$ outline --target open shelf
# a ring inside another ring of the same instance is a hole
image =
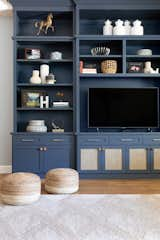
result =
[[[125,78],[130,77],[141,77],[156,78],[160,78],[160,74],[152,74],[136,73],[127,73],[123,74],[121,73],[117,74],[119,73],[115,74],[106,74],[101,73],[97,74],[79,74],[80,78],[104,78],[111,77],[115,78],[113,77],[117,78],[121,77]]]
[[[67,36],[15,36],[17,37],[13,37],[13,41],[14,40],[21,42],[69,42],[73,41],[73,37]]]
[[[44,59],[29,60],[25,59],[17,59],[17,62],[20,63],[62,63],[69,62],[73,62],[73,59],[64,59],[58,60]]]
[[[97,59],[95,60],[100,59],[106,59],[110,58],[108,59],[113,58],[122,58],[122,55],[118,55],[114,54],[116,55],[110,54],[112,55],[98,55],[94,56],[90,55],[80,55],[80,58],[87,59]]]
[[[17,111],[73,111],[73,108],[72,107],[68,107],[62,108],[63,107],[59,108],[58,107],[56,108],[42,108],[44,109],[40,108],[17,108]]]
[[[55,84],[57,83],[53,84],[38,84],[24,83],[18,83],[17,86],[20,87],[39,87],[37,88],[42,87],[40,88],[47,87],[51,88],[58,87],[71,87],[74,85],[71,83],[59,83]]]

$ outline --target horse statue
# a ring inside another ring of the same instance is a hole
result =
[[[41,32],[45,32],[46,35],[48,33],[48,29],[51,28],[54,33],[55,28],[53,24],[53,14],[51,13],[49,14],[48,15],[46,20],[43,20],[35,22],[35,26],[36,28],[39,27],[39,31],[38,31],[37,35],[40,35]]]

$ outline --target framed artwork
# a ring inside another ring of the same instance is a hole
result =
[[[22,107],[32,108],[36,108],[40,107],[40,96],[45,96],[46,94],[47,93],[43,91],[33,90],[22,90],[21,93],[21,103]]]
[[[144,71],[144,69],[143,62],[128,62],[128,73],[143,73]]]

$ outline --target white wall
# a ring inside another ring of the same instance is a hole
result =
[[[10,132],[12,131],[13,119],[12,115],[13,109],[13,89],[12,91],[13,83],[13,50],[12,45],[13,45],[11,37],[12,37],[12,17],[6,17],[0,16],[0,172],[4,171],[2,170],[6,168],[7,170],[7,165],[11,165],[11,137]],[[2,168],[3,165],[6,166]]]

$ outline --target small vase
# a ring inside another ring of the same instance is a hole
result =
[[[130,21],[126,20],[125,20],[124,24],[125,30],[125,35],[130,35],[131,33],[131,26]]]
[[[113,29],[113,35],[125,35],[125,28],[123,24],[123,21],[119,19],[115,22],[115,27]]]
[[[149,61],[145,62],[145,64],[144,73],[149,74],[152,72],[152,68],[151,63],[152,62]]]
[[[131,35],[144,35],[144,28],[141,24],[141,21],[139,20],[137,20],[133,22],[133,27],[131,29]]]
[[[103,35],[112,35],[113,33],[113,28],[112,23],[109,19],[105,21],[105,25],[103,27]]]
[[[32,77],[30,79],[30,83],[33,84],[41,84],[41,78],[39,76],[39,71],[37,70],[33,70],[32,75]]]
[[[46,82],[46,76],[50,75],[49,74],[49,65],[45,64],[42,64],[40,67],[40,74],[42,82],[42,84],[45,84]]]

